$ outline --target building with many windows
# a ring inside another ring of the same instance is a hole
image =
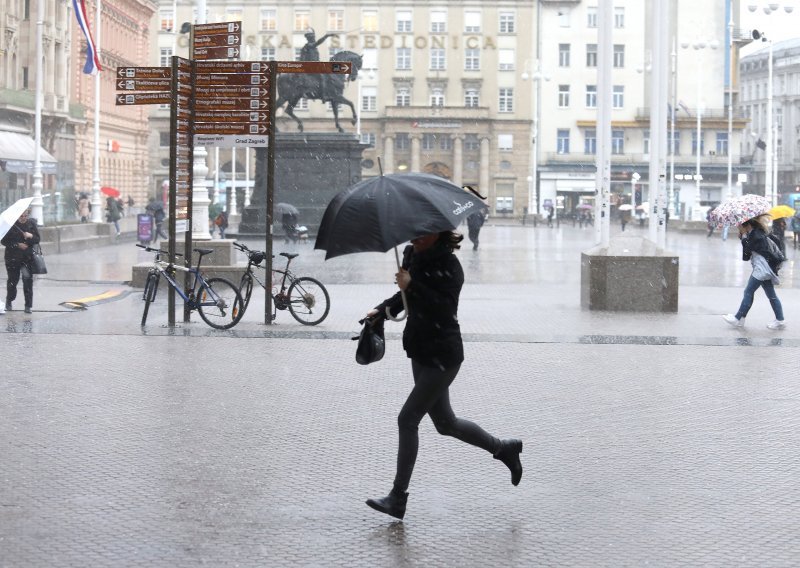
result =
[[[407,1],[309,2],[207,1],[207,22],[243,21],[243,59],[296,60],[311,27],[319,37],[331,34],[319,48],[323,61],[344,48],[363,54],[364,64],[357,82],[346,87],[345,97],[356,102],[360,120],[349,128],[371,146],[364,154],[364,176],[379,175],[378,157],[385,172],[422,171],[440,174],[459,184],[469,184],[488,196],[493,215],[520,217],[527,212],[540,212],[547,201],[558,206],[558,214],[568,214],[581,202],[592,202],[595,182],[597,79],[597,2],[577,0],[504,1],[495,3],[471,1],[411,2]],[[675,158],[673,213],[695,206],[695,151],[701,152],[702,206],[723,198],[728,152],[734,152],[734,180],[750,166],[738,162],[739,136],[746,122],[736,115],[732,140],[728,139],[725,107],[736,91],[729,63],[736,53],[724,48],[699,52],[677,48]],[[612,136],[614,192],[631,194],[633,173],[639,174],[644,200],[648,194],[649,126],[649,1],[617,0],[614,9],[613,56],[614,60]],[[712,0],[700,3],[681,0],[672,7],[671,35],[678,44],[704,34],[727,46],[727,9],[738,13],[738,0]],[[188,34],[181,34],[182,23],[196,21],[194,2],[160,0],[153,24],[152,63],[165,65],[172,54],[188,57]],[[168,175],[168,110],[153,108],[152,167],[151,188],[159,188]],[[302,101],[295,111],[309,131],[333,131],[332,109],[317,101]],[[234,161],[238,188],[255,177],[241,150],[234,159],[231,150],[219,149],[220,183],[229,185]],[[296,125],[278,111],[277,124],[282,131],[296,131]],[[697,108],[703,108],[699,145],[695,125]],[[698,79],[704,81],[700,98],[697,94]],[[216,169],[212,152],[209,166]]]

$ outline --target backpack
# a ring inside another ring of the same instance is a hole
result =
[[[781,252],[779,244],[777,242],[777,237],[772,234],[768,235],[766,240],[768,245],[769,253],[772,258],[768,259],[771,263],[779,264],[785,261],[786,259],[783,253]]]

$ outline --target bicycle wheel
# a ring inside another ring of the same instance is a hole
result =
[[[239,290],[242,300],[242,318],[250,303],[254,283],[252,275],[248,272],[245,272],[240,280]]]
[[[243,314],[241,297],[235,285],[225,278],[212,278],[205,281],[198,292],[197,309],[202,319],[210,326],[217,329],[229,329],[239,322]]]
[[[155,299],[160,279],[160,274],[156,272],[149,272],[146,280],[143,295],[143,300],[145,303],[141,321],[141,325],[145,327],[150,305]]]
[[[289,309],[293,317],[300,323],[304,325],[317,325],[327,317],[330,307],[329,295],[325,287],[318,280],[308,277],[301,277],[294,280],[288,291],[289,303]]]

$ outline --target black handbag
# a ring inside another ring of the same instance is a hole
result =
[[[358,322],[364,324],[359,335],[351,338],[358,341],[356,353],[356,360],[358,364],[365,365],[378,361],[383,358],[385,351],[384,328],[384,318],[380,316],[376,316],[372,318],[364,318]]]
[[[32,259],[30,263],[30,270],[32,274],[37,274],[41,275],[48,273],[44,257],[42,253],[41,248],[38,244],[33,246],[32,253]]]

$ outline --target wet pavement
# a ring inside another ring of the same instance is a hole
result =
[[[420,426],[420,450],[405,521],[398,524],[366,507],[362,501],[388,492],[393,476],[397,413],[410,387],[410,368],[398,340],[402,325],[389,323],[386,359],[366,367],[355,364],[353,335],[364,312],[393,291],[394,255],[362,254],[325,261],[309,244],[275,249],[301,252],[292,267],[327,284],[333,302],[328,320],[306,328],[281,311],[274,325],[263,325],[263,297],[256,296],[243,321],[230,332],[212,330],[200,320],[167,329],[165,295],[152,307],[148,326],[140,329],[141,293],[126,286],[132,264],[149,260],[133,243],[47,257],[50,274],[36,281],[33,315],[15,311],[0,317],[0,350],[7,366],[0,387],[0,567],[55,566],[788,566],[800,564],[798,465],[800,418],[796,373],[800,342],[800,280],[791,248],[778,291],[790,326],[778,333],[764,328],[773,315],[760,290],[744,330],[731,329],[719,316],[737,308],[750,265],[740,260],[739,240],[692,234],[668,234],[668,248],[680,256],[680,293],[678,314],[588,312],[580,309],[580,252],[593,246],[593,229],[486,225],[478,252],[467,243],[459,253],[466,275],[460,310],[467,359],[450,393],[455,411],[498,436],[525,440],[523,481],[515,489],[504,466],[482,451],[438,435],[428,420]],[[109,292],[109,296],[80,311],[61,304]]]

